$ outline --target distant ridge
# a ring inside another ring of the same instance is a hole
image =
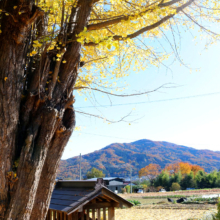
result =
[[[189,163],[199,165],[204,168],[207,173],[215,169],[220,169],[220,151],[202,150],[195,149],[191,147],[184,146],[162,141],[153,141],[144,139],[129,143],[114,143],[101,149],[88,154],[82,156],[82,174],[83,176],[93,167],[100,169],[108,176],[118,176],[125,177],[129,176],[130,168],[130,164],[132,165],[133,175],[138,175],[138,171],[143,167],[151,163],[159,164],[163,168],[167,165],[165,164],[173,163],[178,161],[189,162]],[[62,160],[59,168],[58,177],[63,178],[79,178],[79,157],[74,157],[66,160]]]

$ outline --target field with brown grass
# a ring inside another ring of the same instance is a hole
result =
[[[194,196],[207,195],[216,194],[220,194],[220,189],[208,189],[204,190],[184,190],[180,191],[158,192],[153,192],[140,194],[136,193],[129,194],[131,193],[124,194],[120,194],[120,196],[127,199],[127,198],[134,197],[162,197],[167,196],[171,197],[176,195],[189,196]]]
[[[173,204],[168,202],[166,197],[170,197],[175,199],[179,199],[174,197],[180,196],[184,197],[208,195],[216,194],[220,194],[220,189],[214,189],[210,190],[195,190],[187,191],[169,192],[157,193],[159,192],[152,193],[136,194],[138,193],[128,194],[120,194],[123,198],[133,200],[137,200],[141,202],[141,206],[136,206],[130,209],[116,209],[116,220],[197,220],[202,219],[202,217],[208,213],[213,213],[217,211],[217,206],[212,204],[205,204],[207,203],[201,204]]]
[[[117,209],[116,212],[116,220],[187,220],[191,219],[195,220],[197,219],[201,219],[207,210],[202,210],[182,209],[178,210],[174,209],[141,209],[131,208],[129,209]]]

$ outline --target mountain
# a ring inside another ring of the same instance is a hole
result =
[[[199,165],[204,168],[207,173],[215,169],[220,169],[220,151],[200,150],[185,146],[177,145],[172,143],[166,142],[153,141],[144,139],[129,143],[115,143],[108,146],[104,148],[82,156],[82,160],[81,164],[82,170],[82,176],[85,176],[88,171],[94,167],[102,170],[108,176],[118,176],[125,177],[129,176],[130,172],[130,163],[132,166],[132,175],[138,175],[138,171],[142,168],[151,163],[159,164],[163,169],[167,164],[180,161],[187,162],[193,164]],[[69,159],[61,161],[58,173],[58,178],[72,178],[74,179],[79,178],[79,157],[74,157]]]

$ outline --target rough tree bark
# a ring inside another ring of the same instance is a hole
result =
[[[0,126],[0,220],[8,219],[13,220],[40,220],[45,218],[49,204],[59,163],[62,153],[75,125],[75,118],[73,89],[78,76],[78,70],[80,63],[81,44],[77,40],[77,35],[87,27],[91,30],[100,30],[104,27],[113,34],[106,26],[115,25],[123,20],[129,20],[134,14],[118,16],[100,22],[88,25],[89,18],[93,5],[99,0],[76,0],[70,14],[65,17],[64,12],[65,0],[59,0],[63,4],[61,20],[58,34],[54,31],[47,35],[48,20],[48,14],[37,7],[38,0],[0,0]],[[160,20],[141,28],[126,36],[116,35],[110,37],[114,40],[124,40],[136,37],[142,33],[158,27],[192,4],[196,0],[189,0],[176,8],[175,12],[164,16]],[[173,0],[166,2],[157,0],[159,3],[155,9],[168,7],[181,2],[181,0]],[[39,38],[43,46],[32,54],[34,41],[38,42]],[[49,51],[50,44],[49,39],[57,42],[54,49]],[[85,42],[84,46],[96,46],[97,42]],[[144,14],[152,10],[147,2]],[[46,35],[48,39],[43,42]]]
[[[71,23],[66,31],[61,32],[58,37],[61,41],[68,33],[68,38],[72,38],[72,42],[61,49],[64,54],[63,57],[67,62],[65,65],[58,61],[54,62],[54,58],[58,51],[55,50],[47,52],[47,49],[32,62],[32,58],[28,58],[27,54],[30,50],[30,43],[33,36],[33,26],[38,28],[39,33],[45,30],[44,24],[47,18],[42,11],[35,6],[33,0],[1,0],[0,7],[3,12],[8,12],[2,14],[0,19],[2,32],[0,38],[0,142],[0,219],[25,220],[31,219],[34,220],[44,219],[47,212],[59,162],[64,148],[73,130],[75,123],[75,115],[73,107],[74,97],[72,94],[72,90],[77,78],[80,59],[81,44],[76,41],[75,35],[80,33],[87,24],[93,2],[90,0],[80,0],[76,8],[73,8],[70,18]],[[54,73],[51,80],[51,71]],[[37,27],[35,21],[39,21]],[[19,6],[15,9],[12,7]],[[18,13],[22,10],[22,14]]]

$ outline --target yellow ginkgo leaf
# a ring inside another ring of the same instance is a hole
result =
[[[4,80],[5,81],[9,78],[7,77],[5,77]]]
[[[111,48],[111,44],[108,44],[107,47],[110,51]]]

